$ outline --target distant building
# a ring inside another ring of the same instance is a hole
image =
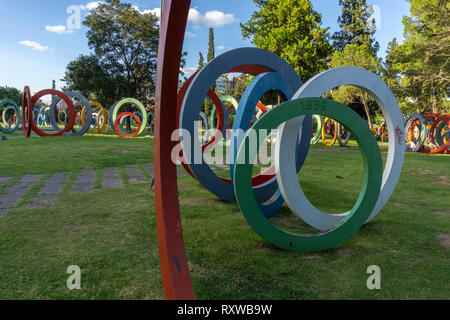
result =
[[[228,81],[222,78],[216,82],[216,87],[218,92],[223,94],[227,91],[228,85]]]

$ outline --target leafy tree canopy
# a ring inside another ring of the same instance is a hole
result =
[[[340,0],[339,4],[342,8],[342,14],[338,19],[339,26],[341,30],[333,34],[332,39],[334,40],[333,45],[338,51],[343,51],[346,46],[351,44],[364,45],[372,49],[372,53],[376,55],[379,49],[379,43],[375,40],[374,35],[376,31],[375,24],[375,20],[371,18],[373,11],[372,7],[367,4],[366,0]]]
[[[254,0],[258,10],[252,14],[252,16],[247,23],[241,25],[242,34],[244,38],[250,39],[255,46],[275,53],[287,61],[305,81],[320,72],[326,69],[328,60],[332,52],[332,48],[328,41],[328,28],[323,28],[321,22],[321,15],[313,10],[312,3],[308,0]]]
[[[401,95],[404,99],[403,104],[408,111],[415,109],[420,112],[427,112],[442,113],[450,111],[450,104],[448,99],[450,88],[450,6],[447,0],[408,0],[411,4],[411,17],[404,17],[403,22],[405,30],[404,35],[406,40],[403,44],[398,46],[388,54],[389,63],[385,76],[393,81],[400,81],[403,88]]]
[[[83,24],[89,28],[87,35],[89,47],[94,50],[94,56],[82,56],[76,61],[69,64],[64,80],[70,88],[87,89],[93,94],[104,98],[107,93],[112,100],[117,100],[123,97],[135,97],[147,104],[151,103],[154,93],[155,83],[156,63],[159,33],[158,18],[150,13],[143,14],[138,11],[129,3],[122,3],[118,0],[105,0],[84,19]],[[94,69],[91,74],[95,78],[89,79],[88,84],[81,83],[77,80],[87,79],[88,74],[87,67],[93,67]],[[105,80],[100,82],[100,76],[104,76]]]
[[[22,91],[21,91],[18,89],[12,87],[4,86],[0,86],[0,100],[6,99],[10,99],[21,105],[22,101]]]
[[[376,74],[379,74],[381,69],[381,64],[379,59],[375,56],[370,48],[363,45],[353,44],[346,46],[342,52],[338,51],[334,53],[330,63],[331,67],[334,68],[346,66],[353,66],[362,68],[370,71]],[[372,116],[379,110],[372,96],[367,91],[351,86],[343,86],[338,89],[333,91],[332,96],[335,100],[347,105],[352,105],[360,114],[365,113],[367,119],[371,128],[372,128]]]

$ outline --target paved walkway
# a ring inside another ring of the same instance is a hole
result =
[[[39,190],[33,197],[30,202],[26,204],[27,208],[32,209],[51,208],[55,203],[59,194],[62,193],[68,181],[72,174],[71,172],[56,172],[47,179]],[[17,182],[6,188],[0,195],[0,217],[15,207],[22,197],[24,197],[36,184],[40,182],[44,176],[43,174],[26,174]],[[97,174],[97,169],[85,169],[81,170],[71,188],[70,192],[74,194],[88,194],[93,192]],[[148,163],[140,165],[129,165],[125,166],[125,175],[130,184],[150,183],[150,180],[141,170],[147,171],[153,177],[153,163]],[[123,175],[120,167],[103,168],[102,184],[103,188],[119,188],[124,186]],[[7,183],[13,178],[9,177],[0,177],[0,188]],[[178,175],[182,176],[186,175],[182,169],[178,169]]]

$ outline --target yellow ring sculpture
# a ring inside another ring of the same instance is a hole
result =
[[[338,132],[337,127],[338,127],[338,123],[336,120],[326,117],[324,121],[324,125],[322,127],[322,138],[324,145],[330,147],[334,145],[337,140],[338,136]],[[327,141],[326,134],[326,125],[328,121],[332,121],[334,125],[334,135],[331,141],[329,142]]]

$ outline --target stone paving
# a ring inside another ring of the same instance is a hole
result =
[[[123,183],[119,173],[119,168],[113,167],[109,168],[104,168],[103,185],[104,188],[112,188],[119,187],[123,186]]]
[[[22,177],[20,181],[6,188],[4,192],[0,197],[0,216],[4,215],[6,212],[15,207],[18,202],[23,196],[29,192],[36,183],[42,179],[43,175],[41,174],[27,174]]]
[[[58,194],[61,193],[67,182],[71,174],[70,172],[57,172],[52,175],[41,188],[38,193],[34,198],[33,196],[32,202],[29,206],[29,208],[49,208],[53,206]]]
[[[0,217],[15,207],[18,203],[35,185],[41,181],[44,176],[43,174],[26,174],[18,181],[8,186],[13,177],[0,177],[0,188],[3,187],[5,191],[0,191]],[[55,205],[58,195],[62,193],[72,175],[72,172],[55,172],[47,180],[40,182],[44,184],[24,207],[34,209],[52,208]],[[70,192],[74,194],[87,194],[93,192],[97,174],[97,169],[83,169],[78,173],[72,186]],[[152,163],[147,163],[140,165],[128,165],[124,168],[130,184],[150,183],[154,173],[154,168]],[[103,168],[102,185],[105,188],[119,188],[125,186],[122,180],[121,169],[118,167]],[[179,176],[187,176],[183,168],[178,167],[177,172]],[[151,179],[143,173],[147,172]]]
[[[125,170],[127,174],[129,181],[129,183],[133,184],[137,184],[146,182],[147,179],[137,165],[130,165],[125,167]]]
[[[96,171],[95,169],[84,169],[80,171],[80,172],[75,183],[73,184],[72,188],[72,192],[76,194],[84,194],[89,193],[93,191],[95,181]]]

